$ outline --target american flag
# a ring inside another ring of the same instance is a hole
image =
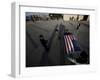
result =
[[[81,51],[81,49],[78,41],[76,37],[74,36],[76,35],[70,34],[66,34],[68,35],[64,35],[65,46],[65,50],[68,54],[69,53],[77,51]]]

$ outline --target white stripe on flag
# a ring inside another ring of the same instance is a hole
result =
[[[69,41],[70,47],[70,49],[71,47],[70,52],[72,51],[72,47],[69,35],[67,35]]]
[[[68,42],[69,53],[71,51],[71,47],[70,42],[67,35],[66,34],[67,44]]]
[[[69,40],[71,45],[72,51],[74,51],[74,47],[71,39],[71,35],[68,35]]]
[[[72,35],[70,35],[71,40],[73,40],[74,39]]]
[[[68,53],[68,49],[66,39],[65,35],[64,37],[65,43],[66,52]]]
[[[66,36],[65,34],[66,45],[67,49],[67,53],[69,53],[69,48]]]

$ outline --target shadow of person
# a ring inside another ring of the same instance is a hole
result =
[[[39,36],[40,40],[41,44],[42,44],[46,51],[48,51],[48,47],[47,44],[48,40],[45,40],[43,35],[41,35]]]

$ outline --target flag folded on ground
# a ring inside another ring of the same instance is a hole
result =
[[[76,37],[74,37],[76,36],[71,33],[65,33],[64,36],[65,48],[66,53],[70,53],[74,52],[81,51],[81,49],[78,41]]]

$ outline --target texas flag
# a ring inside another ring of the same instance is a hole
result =
[[[64,35],[65,47],[65,51],[68,53],[79,51],[81,51],[81,49],[78,41],[76,37],[74,36],[76,35],[70,34],[66,34]]]

